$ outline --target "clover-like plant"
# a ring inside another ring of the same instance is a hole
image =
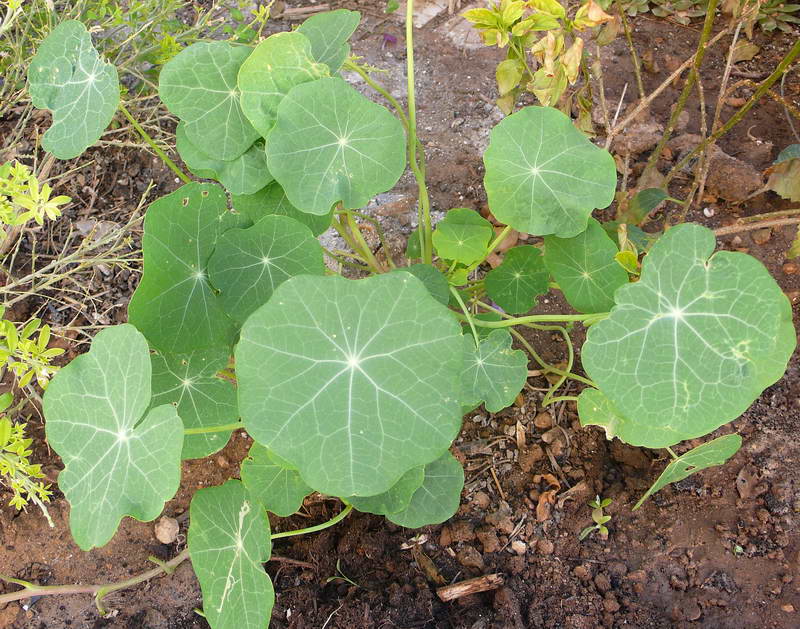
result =
[[[70,528],[84,550],[107,543],[123,516],[153,520],[178,488],[181,459],[207,456],[224,446],[233,430],[244,429],[255,439],[238,480],[196,491],[191,504],[188,549],[170,564],[190,556],[203,591],[204,612],[212,627],[264,627],[274,602],[273,588],[263,568],[274,539],[307,531],[271,533],[266,511],[289,516],[312,490],[340,498],[344,509],[324,527],[343,519],[355,507],[411,529],[444,521],[457,511],[465,473],[449,449],[459,432],[463,413],[482,403],[492,412],[510,405],[525,385],[531,356],[555,382],[542,403],[576,400],[581,420],[631,444],[663,449],[705,435],[737,417],[768,386],[780,378],[795,344],[789,302],[761,264],[743,253],[714,252],[714,233],[697,225],[678,225],[661,236],[644,257],[638,282],[617,262],[619,225],[607,230],[590,215],[612,203],[616,185],[615,162],[554,108],[528,107],[508,117],[493,130],[485,159],[485,184],[492,213],[505,224],[498,235],[488,221],[470,209],[454,209],[432,230],[423,156],[416,134],[413,43],[408,19],[408,107],[404,108],[351,59],[345,63],[388,99],[397,116],[359,93],[339,75],[359,14],[342,10],[315,16],[294,32],[272,35],[253,47],[222,42],[197,43],[181,51],[163,68],[159,91],[166,107],[179,119],[178,150],[193,173],[218,182],[191,182],[151,204],[144,221],[144,274],[129,307],[129,323],[100,331],[90,350],[59,371],[43,398],[48,439],[65,463],[59,485],[71,504]],[[409,259],[398,265],[386,246],[373,250],[361,229],[359,208],[394,186],[408,165],[418,179],[420,228],[411,238]],[[77,23],[58,27],[31,66],[31,86],[62,71],[62,59],[89,60],[105,78]],[[94,86],[66,113],[64,86],[50,79],[46,96],[56,118],[91,121],[94,140],[100,132],[97,113],[116,99],[117,86],[95,74]],[[730,457],[739,438],[726,437],[677,457],[652,489]],[[515,329],[520,327],[560,332],[569,351],[566,369],[547,364]],[[545,238],[542,246],[511,247],[500,266],[484,275],[481,266],[514,229]],[[62,156],[88,143],[87,124],[62,124],[46,146]],[[577,312],[526,315],[554,285]],[[573,372],[574,352],[566,323],[589,327],[581,356],[588,377]],[[326,252],[315,236],[332,226],[353,250]],[[587,386],[578,397],[557,394],[568,378]],[[324,258],[353,273],[342,277],[325,268]],[[87,73],[70,64],[69,75],[88,83]],[[531,355],[513,347],[512,331]]]

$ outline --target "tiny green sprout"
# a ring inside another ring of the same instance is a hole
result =
[[[361,588],[361,586],[343,573],[341,569],[340,563],[340,559],[337,559],[336,566],[336,574],[327,578],[326,580],[326,584],[330,583],[334,581],[341,580],[346,582],[358,588]]]
[[[737,544],[733,546],[733,554],[737,556],[739,556],[743,555],[744,551],[743,547]]]
[[[603,514],[603,509],[608,506],[613,502],[610,498],[601,499],[599,495],[587,504],[592,508],[592,517],[594,524],[583,529],[579,536],[579,540],[582,540],[595,531],[598,531],[603,538],[607,537],[609,532],[605,524],[611,520],[611,516]]]

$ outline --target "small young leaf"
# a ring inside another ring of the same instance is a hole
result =
[[[199,581],[203,597],[203,614],[213,629],[264,629],[268,624],[274,602],[274,591],[272,583],[263,566],[271,554],[270,526],[266,513],[256,499],[250,496],[240,481],[230,479],[224,485],[197,490],[191,501],[188,545],[193,569]]]
[[[705,443],[693,449],[670,462],[666,468],[655,482],[635,505],[632,510],[637,510],[648,498],[670,483],[678,482],[697,472],[710,467],[723,464],[738,451],[742,443],[741,437],[737,434],[729,434]]]
[[[425,475],[423,466],[419,466],[408,471],[386,492],[373,496],[361,497],[353,496],[346,499],[358,511],[382,515],[387,515],[405,510],[409,505],[415,491],[422,486]]]
[[[444,455],[425,466],[423,483],[414,493],[409,504],[403,511],[387,514],[387,519],[396,524],[408,528],[415,528],[443,522],[453,516],[458,509],[460,502],[460,498],[464,483],[464,471],[461,465],[448,450]]]
[[[669,197],[668,193],[664,189],[658,188],[649,188],[640,191],[631,199],[627,215],[624,222],[631,223],[637,225],[642,222],[647,215],[655,209],[658,205]]]
[[[52,110],[53,123],[42,138],[42,147],[59,159],[71,159],[79,155],[99,139],[111,121],[118,107],[120,94],[117,70],[113,65],[102,60],[92,43],[90,34],[80,21],[68,20],[58,25],[42,42],[28,69],[29,90],[32,104],[38,108]]]
[[[405,134],[402,124],[384,107],[369,100],[340,78],[324,78],[295,86],[279,104],[277,121],[267,142],[267,157],[269,170],[284,189],[290,202],[304,212],[321,215],[328,214],[334,204],[341,201],[347,210],[365,206],[372,197],[393,187],[405,169]]]
[[[256,223],[266,216],[275,215],[288,216],[309,227],[315,236],[322,234],[331,226],[332,210],[327,214],[323,215],[308,214],[297,209],[289,202],[282,188],[277,182],[273,183],[253,194],[247,195],[232,195],[232,204],[235,210],[247,216],[252,223]]]
[[[313,56],[320,63],[327,65],[332,73],[338,72],[344,62],[350,54],[350,47],[347,42],[358,26],[361,16],[359,12],[341,9],[333,11],[318,13],[308,18],[296,30],[306,36],[311,43]]]
[[[79,356],[57,373],[46,390],[43,401],[48,442],[62,458],[66,466],[59,476],[59,487],[70,503],[70,529],[77,544],[84,550],[102,546],[110,540],[123,516],[128,515],[142,521],[154,520],[179,487],[183,425],[172,404],[162,405],[147,411],[151,398],[151,366],[147,341],[132,325],[124,324],[105,329],[97,334],[88,353]]]
[[[507,251],[500,266],[490,271],[485,278],[485,285],[488,296],[498,305],[506,311],[513,314],[527,312],[534,307],[538,296],[547,293],[549,275],[539,248],[528,245],[514,247]]]
[[[494,234],[491,224],[476,212],[466,208],[457,208],[449,210],[442,221],[437,225],[432,237],[434,246],[438,255],[442,258],[449,260],[454,260],[466,265],[472,264],[486,255],[489,242]]]
[[[249,491],[270,511],[281,517],[288,517],[297,511],[303,503],[304,498],[314,491],[303,480],[295,469],[288,468],[264,446],[254,443],[251,447],[247,458],[241,463],[241,479]]]
[[[484,155],[486,171],[484,182],[491,210],[497,219],[519,231],[537,235],[553,234],[568,239],[582,232],[593,209],[606,207],[612,202],[616,186],[616,167],[610,154],[591,143],[572,123],[571,119],[556,109],[541,107],[527,107],[503,119],[491,132],[489,146]]]
[[[472,334],[465,334],[463,339],[466,357],[462,374],[462,382],[463,392],[461,400],[463,406],[472,406],[484,401],[486,408],[489,412],[495,413],[512,404],[517,395],[521,391],[528,376],[527,357],[523,351],[511,349],[512,341],[511,335],[507,330],[495,329],[476,347]]]
[[[545,237],[544,263],[555,279],[569,304],[579,312],[586,313],[607,312],[614,306],[614,293],[618,287],[628,283],[628,276],[624,269],[619,266],[614,257],[619,250],[600,224],[594,219],[590,217],[586,231],[574,237],[565,239],[552,236]]]
[[[448,305],[450,297],[449,285],[447,279],[439,269],[430,264],[419,263],[396,269],[392,272],[406,272],[415,276],[425,285],[432,297],[444,305]]]

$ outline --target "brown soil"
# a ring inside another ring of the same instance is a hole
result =
[[[561,404],[552,409],[552,429],[535,427],[544,381],[533,377],[521,403],[493,416],[480,411],[467,418],[455,449],[465,465],[467,481],[460,510],[449,523],[415,531],[402,529],[371,515],[353,514],[338,526],[314,535],[277,542],[273,551],[279,558],[266,565],[277,591],[273,628],[416,628],[630,627],[787,628],[800,625],[800,477],[796,471],[800,462],[800,365],[795,355],[785,377],[762,395],[744,416],[719,431],[742,433],[744,446],[727,465],[700,473],[662,491],[635,513],[630,508],[666,464],[661,454],[606,441],[601,431],[581,429],[573,406]],[[50,508],[56,526],[51,530],[36,509],[20,514],[5,506],[0,510],[0,572],[46,584],[109,582],[152,568],[146,557],[171,558],[185,545],[188,503],[194,490],[235,476],[251,441],[239,433],[222,452],[206,460],[186,462],[180,491],[164,511],[179,520],[182,534],[173,545],[162,545],[153,536],[153,524],[125,519],[107,547],[84,554],[71,541],[67,523],[68,505],[58,492]],[[418,34],[417,53],[420,128],[429,162],[430,187],[435,208],[483,207],[481,152],[499,115],[494,106],[494,68],[502,53],[495,50],[459,51],[436,30],[448,19],[442,15]],[[101,628],[170,629],[208,627],[193,610],[201,605],[199,588],[187,561],[174,574],[107,597],[111,615],[101,619],[88,596],[43,597],[27,608],[13,602],[0,611],[0,627],[19,629]],[[176,187],[173,176],[141,153],[122,148],[89,151],[94,163],[71,180],[68,191],[78,202],[65,220],[97,219],[125,221],[151,177],[160,184],[154,195]],[[88,290],[99,297],[79,310],[48,309],[37,302],[21,305],[16,314],[20,319],[36,313],[57,326],[80,314],[74,325],[120,322],[139,273],[133,270],[86,277]],[[766,99],[719,146],[760,172],[792,138],[781,107]],[[383,2],[346,2],[364,9],[366,21],[355,37],[354,51],[389,72],[382,80],[401,97],[404,91],[402,31],[398,21],[382,15]],[[645,17],[633,20],[638,49],[653,52],[643,79],[650,90],[668,75],[673,64],[691,54],[699,30]],[[797,267],[783,263],[794,229],[789,227],[765,234],[746,233],[720,244],[745,250],[761,259],[796,302],[800,283]],[[711,190],[701,209],[688,218],[715,227],[732,217],[782,209],[788,206],[770,193],[740,205],[724,202],[724,190]],[[635,85],[622,38],[607,50],[604,63],[609,102],[615,106],[627,82],[626,105],[635,98]],[[436,597],[437,585],[493,573],[503,576],[503,587],[445,604]],[[736,67],[753,76],[765,76],[794,40],[792,36],[756,34],[760,56]],[[276,530],[299,528],[332,517],[338,502],[312,495],[299,515],[271,521]],[[597,494],[612,499],[609,539],[577,540],[581,529],[591,523],[587,502]],[[710,50],[703,74],[710,113],[724,62],[724,47]],[[47,450],[40,420],[31,419],[36,458],[54,480],[61,462]],[[384,221],[399,239],[410,230],[411,210],[401,204],[398,212],[385,212]],[[559,339],[540,334],[532,339],[548,361],[561,361],[565,355]],[[679,91],[670,87],[653,108],[652,121],[663,124]],[[699,132],[699,101],[690,99],[685,133]],[[786,95],[798,105],[800,77],[796,71],[787,82]],[[641,156],[632,157],[632,178],[641,170]],[[414,194],[408,180],[398,187],[400,194]]]

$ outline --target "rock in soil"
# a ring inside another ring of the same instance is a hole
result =
[[[155,537],[163,544],[172,544],[177,538],[179,531],[179,525],[176,519],[166,516],[162,516],[157,522],[154,527]]]

